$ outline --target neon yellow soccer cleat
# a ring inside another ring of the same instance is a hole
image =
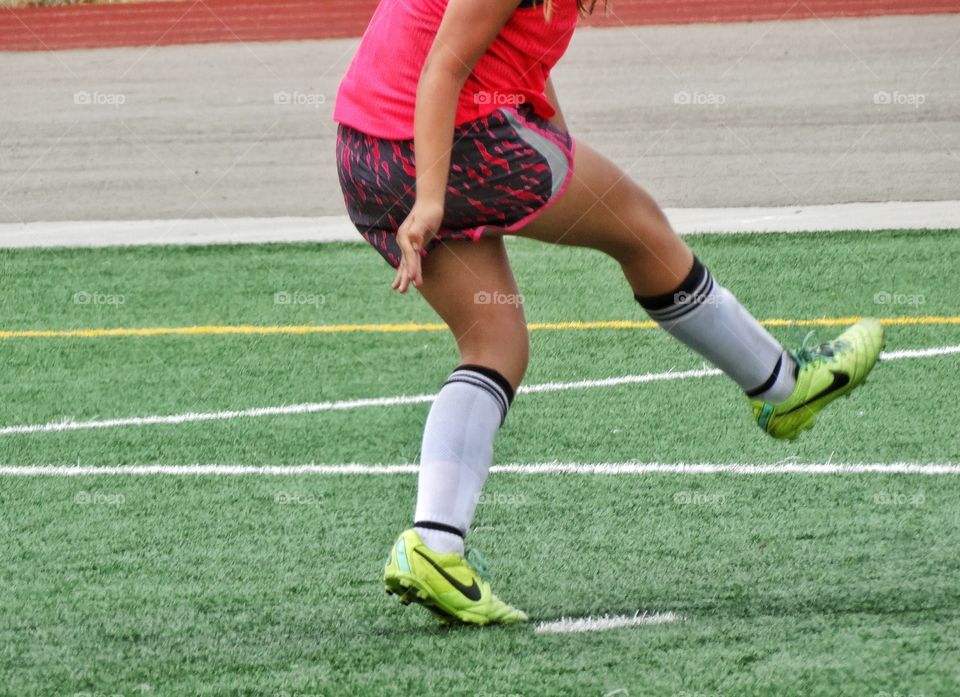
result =
[[[773,437],[794,440],[802,431],[813,427],[817,413],[835,399],[850,392],[864,381],[876,362],[884,344],[884,330],[878,319],[861,319],[834,340],[818,346],[807,346],[813,334],[808,334],[799,350],[792,354],[798,365],[797,384],[791,396],[784,402],[777,404],[751,400],[754,417],[760,427]]]
[[[408,529],[400,535],[392,548],[384,569],[384,580],[387,593],[397,595],[403,605],[415,602],[424,606],[446,623],[491,624],[508,624],[527,621],[527,614],[500,601],[492,592],[483,563],[474,550],[467,554],[471,561],[459,554],[435,552],[426,547],[415,529]]]

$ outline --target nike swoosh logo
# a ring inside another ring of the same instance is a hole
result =
[[[418,548],[413,550],[434,567],[441,576],[462,594],[471,601],[476,602],[481,599],[481,591],[475,579],[472,580],[470,586],[466,586],[447,573],[437,564]]]
[[[845,373],[841,372],[831,372],[833,379],[830,385],[820,392],[796,406],[780,415],[781,416],[794,412],[828,395],[845,387],[849,384],[850,380],[849,376]]]

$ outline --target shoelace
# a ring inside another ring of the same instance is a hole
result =
[[[820,346],[816,337],[816,332],[811,331],[806,334],[800,346],[795,352],[791,352],[800,369],[813,362],[820,359]]]
[[[836,340],[822,344],[818,341],[815,331],[810,331],[804,338],[799,349],[791,353],[797,363],[798,368],[802,369],[807,365],[821,361],[825,357],[832,357],[837,351],[841,350],[845,347],[845,343]]]
[[[466,561],[483,581],[490,583],[490,573],[485,561],[477,548],[467,548],[465,556]]]

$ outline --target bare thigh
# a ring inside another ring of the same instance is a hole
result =
[[[514,234],[551,243],[592,248],[607,253],[618,261],[635,293],[646,296],[668,293],[678,287],[692,267],[693,257],[688,247],[675,233],[661,210],[652,197],[611,161],[581,141],[577,141],[573,176],[570,185],[561,197],[531,223]]]
[[[475,241],[449,241],[437,246],[423,261],[423,282],[420,292],[451,330],[460,349],[462,362],[492,368],[504,375],[514,388],[518,387],[526,370],[529,352],[528,337],[522,302],[509,262],[502,237],[492,236]]]

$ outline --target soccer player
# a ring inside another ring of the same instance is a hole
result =
[[[397,271],[392,287],[403,294],[413,284],[452,330],[462,361],[442,386],[429,412],[423,436],[414,524],[395,541],[385,567],[385,586],[405,604],[418,602],[445,621],[481,624],[523,622],[528,616],[494,596],[479,557],[464,553],[464,541],[493,458],[493,443],[528,366],[528,337],[523,310],[502,239],[507,232],[549,243],[595,248],[618,261],[639,305],[666,331],[718,367],[747,394],[758,426],[774,437],[791,439],[812,426],[819,410],[862,383],[881,352],[884,331],[876,320],[862,320],[828,343],[787,352],[711,274],[673,230],[655,201],[612,162],[568,133],[549,74],[568,46],[586,0],[381,0],[339,89],[333,118],[338,121],[337,162],[347,210],[358,230]]]

